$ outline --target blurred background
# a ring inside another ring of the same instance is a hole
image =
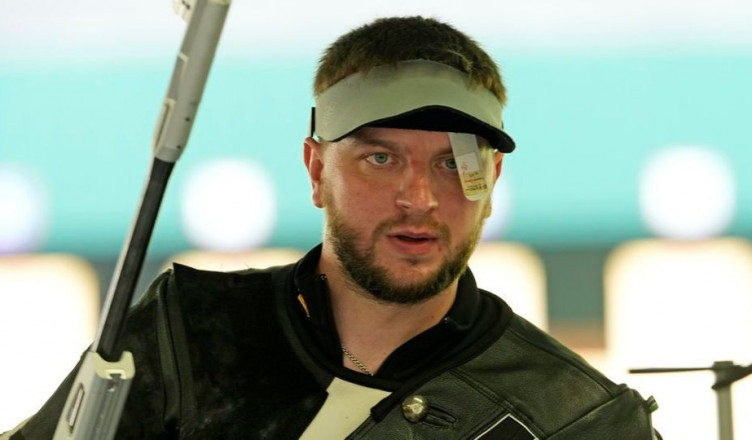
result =
[[[139,286],[139,292],[173,260],[221,271],[290,261],[319,242],[323,216],[310,202],[310,188],[302,161],[302,140],[307,134],[313,72],[320,52],[341,33],[379,16],[420,14],[447,21],[475,38],[500,65],[509,93],[504,125],[519,147],[507,157],[482,245],[471,264],[481,285],[504,297],[516,310],[552,333],[618,381],[625,381],[660,402],[654,421],[666,438],[712,439],[717,435],[711,373],[629,376],[628,367],[705,367],[717,360],[752,363],[752,145],[749,132],[752,111],[752,3],[743,0],[527,1],[382,1],[364,5],[342,0],[235,2],[231,8],[188,147],[171,178]],[[186,24],[172,13],[170,1],[40,0],[33,2],[0,1],[0,433],[34,413],[94,337],[99,308],[148,174],[152,134]],[[752,438],[752,422],[739,415],[752,410],[752,379],[734,385],[737,437]]]

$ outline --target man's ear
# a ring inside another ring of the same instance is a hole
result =
[[[501,174],[502,168],[503,158],[504,154],[500,152],[496,151],[494,151],[494,166],[495,170],[494,181],[495,184]]]
[[[311,137],[307,137],[304,141],[304,163],[308,171],[312,186],[312,200],[314,205],[319,208],[324,208],[323,200],[321,176],[323,169],[322,145]]]

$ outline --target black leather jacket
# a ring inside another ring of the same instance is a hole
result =
[[[295,297],[295,265],[236,273],[207,272],[176,265],[175,269],[159,277],[129,315],[120,345],[134,354],[137,371],[116,438],[255,439],[297,439],[304,431],[327,399],[326,388],[336,375],[357,382],[359,374],[332,367],[302,334],[290,311]],[[614,384],[565,347],[517,315],[495,296],[481,292],[500,311],[493,325],[472,343],[402,380],[372,378],[376,385],[392,393],[371,409],[371,415],[348,439],[382,439],[587,440],[650,440],[654,437],[648,403],[627,386]],[[50,439],[75,373],[75,369],[44,407],[12,439]],[[401,403],[416,394],[426,399],[423,414],[407,419]]]

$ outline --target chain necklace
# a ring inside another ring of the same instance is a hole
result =
[[[341,345],[342,352],[360,371],[370,376],[374,376],[367,367],[353,354],[343,345]]]

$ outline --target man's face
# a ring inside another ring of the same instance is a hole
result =
[[[416,303],[431,297],[448,287],[462,272],[480,236],[483,222],[490,213],[490,198],[475,203],[464,198],[447,133],[385,128],[365,128],[343,140],[323,146],[310,139],[306,141],[306,162],[312,179],[314,204],[325,209],[327,223],[324,240],[325,252],[330,248],[340,262],[349,281],[357,288],[382,301],[408,304]],[[484,151],[485,171],[495,180],[500,172],[501,154]]]

